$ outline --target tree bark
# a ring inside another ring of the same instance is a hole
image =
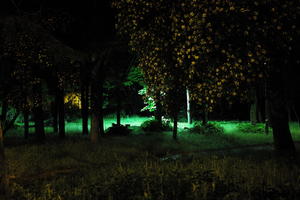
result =
[[[58,133],[58,108],[57,103],[58,105],[58,99],[56,94],[55,99],[52,103],[51,106],[52,119],[53,117],[52,125],[53,131],[54,133]]]
[[[190,90],[186,89],[186,93],[187,107],[187,120],[188,124],[191,124],[191,120],[190,107],[190,98],[189,91]]]
[[[104,76],[103,67],[103,58],[98,61],[94,67],[93,74],[92,72],[91,91],[91,128],[90,132],[91,136],[91,141],[94,143],[98,142],[99,136],[99,135],[103,136],[104,134],[104,128],[103,105],[103,98],[104,100],[103,93]]]
[[[65,138],[65,113],[64,96],[64,90],[62,89],[58,89],[57,91],[57,95],[58,103],[57,101],[58,107],[58,128],[59,136],[61,139]]]
[[[269,99],[268,90],[269,92],[267,85],[267,80],[264,85],[265,103],[265,134],[269,134],[270,120],[270,114]]]
[[[0,120],[2,120],[3,126],[4,128],[4,124],[6,120],[8,109],[8,104],[6,99],[3,99],[2,102],[1,118]]]
[[[176,140],[177,140],[178,128],[178,114],[175,114],[173,118],[174,122],[173,123],[173,139]]]
[[[84,135],[88,135],[88,92],[88,83],[87,85],[86,81],[82,81],[81,84],[81,107],[82,125],[82,134]]]
[[[94,79],[91,84],[91,126],[90,133],[91,141],[92,143],[96,143],[98,142],[99,132],[99,107],[97,99],[98,92],[97,91],[97,83]]]
[[[41,91],[41,86],[39,85],[35,86],[34,87],[34,91],[36,103],[35,107],[33,108],[33,112],[35,124],[35,132],[36,138],[38,142],[43,142],[45,138],[44,121],[44,117],[43,104],[42,106],[43,101]]]
[[[111,51],[111,49],[106,49],[103,53],[94,64],[93,67],[91,74],[91,128],[90,132],[91,136],[91,142],[95,143],[98,141],[99,135],[103,136],[104,134],[104,124],[103,107],[103,103],[104,99],[103,94],[103,87],[105,75],[104,67],[107,65]]]
[[[252,125],[256,125],[257,121],[257,99],[256,90],[257,89],[253,88],[251,90],[251,97],[253,98],[250,106],[250,121]]]
[[[24,138],[27,139],[28,139],[29,135],[29,112],[27,108],[25,108],[23,112],[24,124]]]
[[[286,107],[286,100],[284,91],[285,83],[283,79],[281,71],[285,69],[280,68],[281,70],[275,71],[269,78],[269,83],[270,88],[269,88],[270,106],[269,104],[270,110],[270,115],[271,125],[273,129],[274,148],[278,154],[283,155],[295,155],[296,151],[295,147],[290,131],[289,126],[288,115]]]
[[[81,65],[80,69],[81,69],[80,73],[81,79],[81,108],[82,126],[82,134],[84,135],[88,135],[88,122],[89,112],[88,114],[89,108],[89,85],[88,76],[85,68],[88,67],[85,65]]]
[[[3,125],[3,123],[1,119],[0,120],[0,197],[7,195],[9,186],[8,172],[6,159],[5,158],[4,140]]]
[[[121,126],[121,104],[120,93],[120,89],[118,88],[116,92],[118,93],[116,95],[117,99],[116,114],[117,122],[117,126]],[[120,87],[119,85],[118,87]]]
[[[202,116],[202,123],[203,125],[207,125],[208,121],[208,113],[204,108]]]
[[[102,107],[103,103],[103,85],[97,81],[95,80],[93,80],[91,86],[91,102],[92,106],[91,111],[92,109],[91,116],[91,131],[90,129],[91,140],[93,143],[97,143],[100,135],[104,135],[104,128],[103,111]]]
[[[179,101],[178,103],[175,99],[174,104],[173,106],[175,106],[171,109],[173,109],[172,116],[173,114],[173,139],[176,140],[177,140],[178,130],[178,116],[180,109]],[[175,96],[174,94],[173,98],[174,96],[176,100],[176,95],[177,96],[175,92]]]
[[[159,94],[157,94],[158,99],[157,100],[155,103],[156,103],[155,118],[155,120],[157,120],[161,128],[162,126],[162,109],[161,100],[159,96]]]

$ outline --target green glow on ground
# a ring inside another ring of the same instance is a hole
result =
[[[191,134],[186,131],[185,127],[193,127],[185,122],[178,122],[178,128],[179,132],[178,135],[178,139],[183,143],[180,145],[187,146],[182,149],[215,148],[222,148],[234,145],[248,145],[257,144],[272,143],[273,139],[272,134],[265,135],[263,131],[264,124],[257,124],[256,126],[252,126],[249,122],[229,121],[210,121],[209,123],[215,124],[224,128],[224,134],[220,136],[209,136],[209,137],[197,134]],[[131,116],[133,117],[123,117],[121,120],[121,124],[130,124],[131,129],[133,129],[133,135],[139,135],[142,133],[139,127],[144,121],[154,118],[148,117]],[[173,148],[172,145],[174,145],[172,139],[172,131],[168,131],[159,134],[155,132],[153,138],[145,138],[146,141],[152,144],[156,142],[160,143],[161,142],[166,143],[166,148]],[[77,120],[72,122],[66,122],[66,134],[69,135],[77,134],[81,135],[82,127],[81,122],[81,118]],[[295,122],[290,123],[290,127],[294,141],[300,141],[300,131],[299,124]],[[105,129],[111,127],[113,123],[117,123],[116,122],[115,116],[105,117],[105,121],[104,125]],[[23,129],[22,124],[19,124],[19,127],[10,131],[9,131],[8,135],[23,135]],[[47,135],[53,135],[53,131],[52,127],[45,127]],[[252,132],[252,130],[257,130],[257,127],[260,127],[262,131],[257,132]],[[33,133],[35,128],[30,128],[30,132]],[[138,141],[135,143],[139,143]]]

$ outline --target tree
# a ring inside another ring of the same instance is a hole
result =
[[[104,75],[106,66],[107,67],[108,62],[111,49],[110,48],[106,48],[96,57],[95,57],[91,59],[95,61],[94,62],[92,70],[91,85],[91,131],[90,129],[91,141],[94,143],[98,142],[99,135],[102,136],[104,135],[104,124],[103,105],[104,95],[103,91],[103,87],[105,75]]]
[[[166,109],[167,113],[174,119],[173,139],[177,139],[177,116],[181,105],[175,99],[180,96],[180,92],[184,85],[181,76],[183,72],[181,68],[174,68],[175,63],[174,56],[174,40],[172,40],[172,33],[171,21],[168,16],[172,15],[174,9],[169,9],[169,5],[174,5],[174,2],[160,1],[114,1],[113,6],[118,9],[118,22],[117,27],[120,33],[129,37],[131,50],[137,53],[139,66],[144,76],[148,88],[148,92],[157,102],[161,102],[162,106]]]
[[[8,188],[9,182],[7,170],[7,162],[5,158],[4,143],[3,144],[4,139],[3,128],[2,121],[0,118],[0,197],[8,192]]]
[[[295,2],[283,2],[279,0],[261,1],[225,1],[215,0],[171,1],[167,0],[153,1],[145,1],[141,0],[131,1],[114,1],[114,7],[118,9],[118,28],[121,33],[129,36],[129,43],[133,51],[140,53],[140,66],[143,70],[147,84],[154,90],[160,90],[167,94],[172,94],[171,100],[177,97],[178,92],[173,92],[181,88],[189,88],[191,100],[204,107],[205,111],[212,111],[217,102],[222,98],[226,98],[229,102],[235,99],[245,99],[247,95],[247,88],[262,83],[265,77],[269,83],[271,99],[270,106],[271,121],[274,133],[274,139],[275,149],[281,152],[286,151],[292,154],[295,150],[285,117],[285,111],[283,90],[284,84],[281,76],[285,65],[293,51],[293,42],[299,34],[296,24],[296,19],[299,14],[299,5]]]

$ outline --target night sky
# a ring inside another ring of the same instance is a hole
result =
[[[77,1],[65,0],[64,1],[58,0],[2,0],[0,6],[0,11],[1,15],[16,15],[19,13],[25,13],[29,16],[46,20],[51,17],[56,16],[62,16],[69,20],[67,27],[63,30],[57,30],[53,35],[64,42],[73,47],[84,48],[98,45],[97,43],[111,40],[115,37],[114,22],[114,15],[108,0],[103,0],[99,1],[95,0],[81,0]]]

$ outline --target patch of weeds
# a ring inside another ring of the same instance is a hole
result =
[[[171,130],[171,127],[169,123],[162,121],[162,123],[161,123],[157,120],[150,120],[143,122],[141,125],[141,129],[144,131],[154,132],[155,131],[166,131]]]
[[[113,126],[107,129],[109,130],[106,131],[106,135],[111,136],[125,136],[129,135],[131,131],[128,127],[129,126],[120,125],[120,126],[113,124]]]
[[[254,134],[264,133],[265,131],[265,125],[261,123],[259,124],[253,125],[250,123],[238,123],[237,128],[241,133],[256,133]]]
[[[189,129],[189,132],[194,133],[205,135],[220,135],[224,133],[224,128],[216,124],[209,123],[205,124],[199,123],[201,122],[196,122],[193,127]]]

